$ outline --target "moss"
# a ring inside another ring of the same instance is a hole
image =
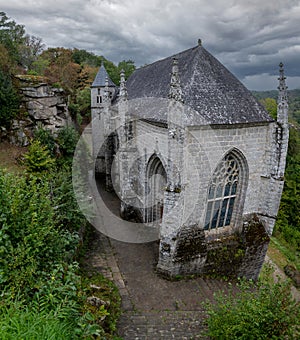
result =
[[[117,321],[121,313],[121,298],[117,288],[112,281],[105,278],[102,274],[96,273],[90,275],[90,272],[88,276],[82,276],[82,291],[83,299],[86,301],[83,305],[83,313],[90,312],[93,316],[94,322],[96,321],[104,330],[108,338],[116,331],[116,327]],[[85,300],[90,296],[94,296],[100,299],[106,303],[99,308],[90,304]]]
[[[216,240],[210,241],[208,245],[208,249],[207,258],[205,266],[205,273],[212,274],[217,276],[236,277],[238,273],[241,264],[244,258],[246,250],[245,246],[240,236],[236,234]]]
[[[33,85],[38,85],[42,83],[48,83],[49,81],[49,79],[45,77],[41,76],[26,74],[28,75],[18,75],[14,76],[22,83],[26,83],[28,86],[28,84]]]
[[[180,230],[177,235],[177,240],[174,257],[174,261],[179,262],[186,262],[190,261],[199,257],[206,256],[207,248],[204,231],[197,225],[189,227],[185,227]]]
[[[266,231],[266,230],[263,223],[258,217],[258,216],[254,214],[244,223],[244,228],[243,233],[244,241],[248,247],[252,247],[252,246],[256,247],[270,242],[270,238]]]

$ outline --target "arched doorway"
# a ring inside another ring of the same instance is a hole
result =
[[[145,197],[145,219],[144,217],[146,223],[161,223],[162,218],[163,214],[164,204],[164,194],[167,183],[167,175],[164,167],[160,159],[157,155],[153,155],[150,159],[147,166],[146,170]]]

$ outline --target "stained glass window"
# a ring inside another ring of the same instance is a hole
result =
[[[240,177],[240,168],[238,162],[232,154],[227,154],[216,169],[210,184],[208,192],[208,200],[205,221],[205,229],[207,230],[224,227],[225,226],[230,225],[234,209]]]

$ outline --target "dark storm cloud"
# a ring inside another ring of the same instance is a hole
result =
[[[274,0],[266,3],[260,0],[227,0],[213,0],[209,1],[193,0],[180,1],[172,0],[154,0],[150,1],[130,0],[90,0],[86,1],[74,0],[57,1],[27,0],[20,1],[16,0],[0,0],[1,10],[19,23],[24,24],[28,33],[41,37],[48,46],[55,47],[60,46],[82,48],[117,62],[123,59],[132,59],[140,66],[196,45],[198,38],[202,38],[204,46],[246,84],[250,89],[276,88],[277,65],[281,61],[285,62],[287,74],[291,80],[290,87],[300,87],[300,69],[299,65],[300,45],[300,1],[289,0],[285,1]]]

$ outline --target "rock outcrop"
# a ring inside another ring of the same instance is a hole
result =
[[[60,127],[73,124],[68,110],[68,98],[63,89],[51,86],[45,82],[43,78],[31,76],[18,76],[20,97],[21,101],[20,106],[20,115],[13,121],[9,130],[2,127],[0,133],[0,138],[6,139],[11,143],[20,146],[26,146],[33,135],[34,131],[38,126],[50,130],[55,134]]]

